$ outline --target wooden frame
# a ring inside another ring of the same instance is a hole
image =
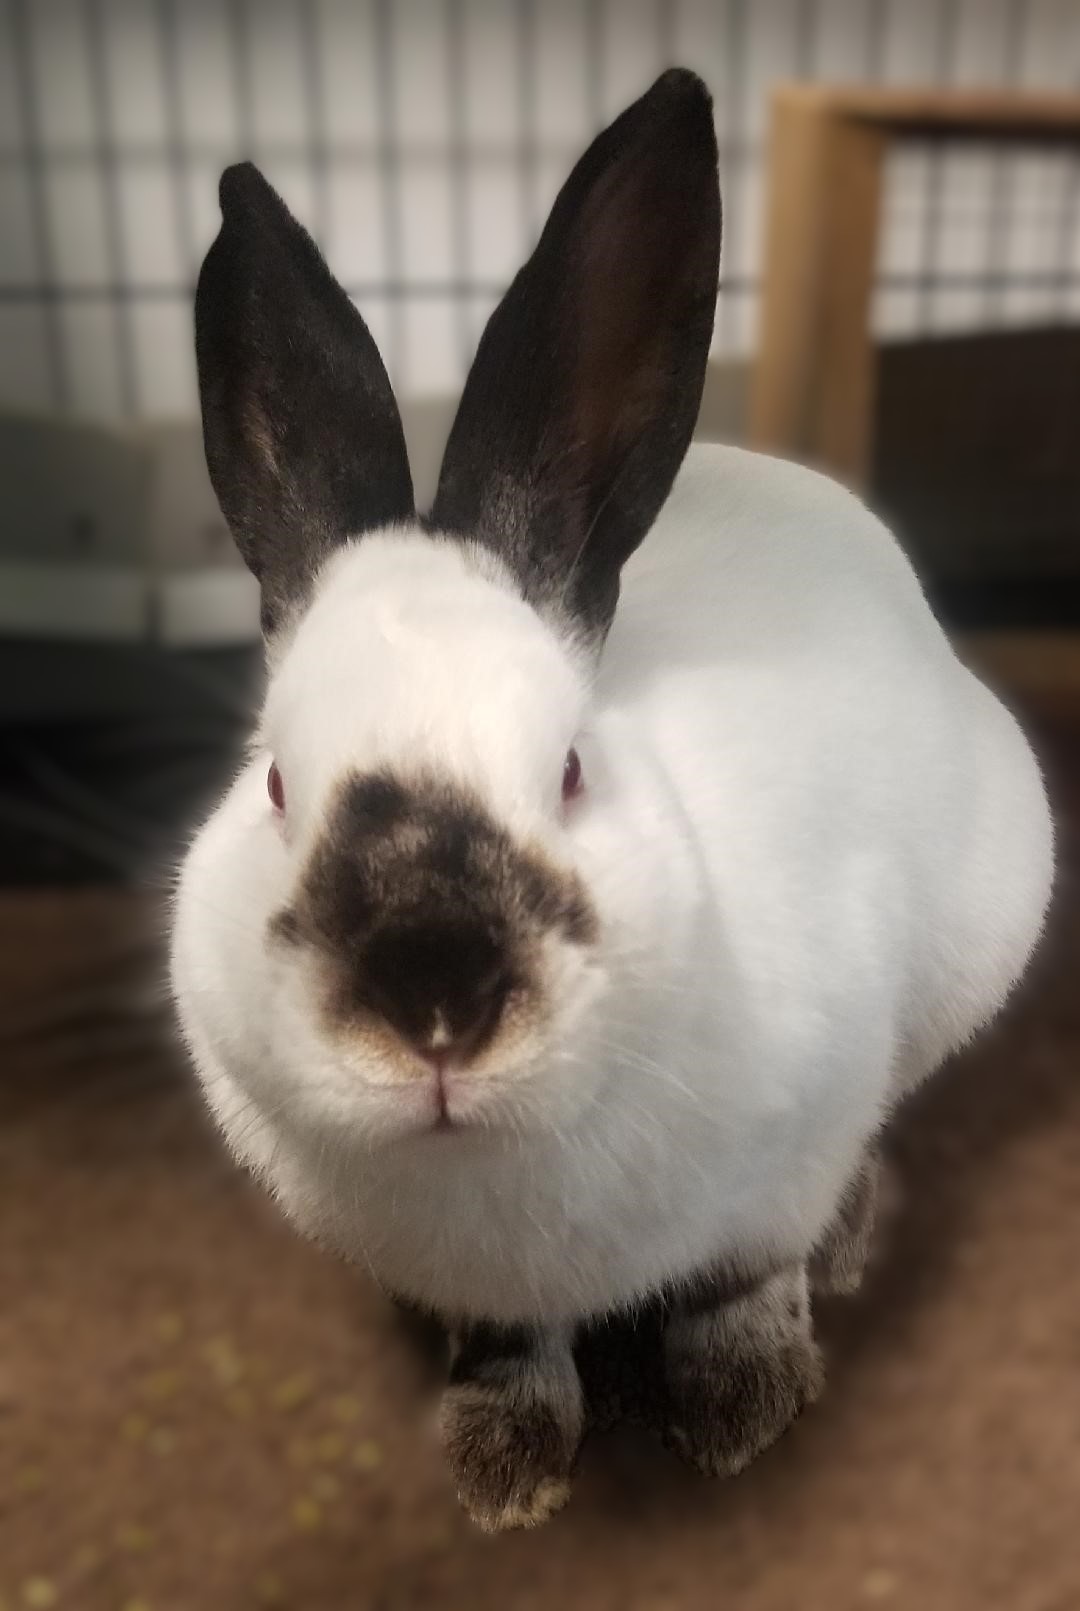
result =
[[[1080,97],[969,91],[936,91],[790,85],[775,91],[771,124],[761,335],[751,388],[750,439],[754,447],[816,464],[855,487],[866,484],[871,462],[876,360],[868,319],[876,264],[884,159],[891,141],[908,136],[1056,145],[1080,143]]]

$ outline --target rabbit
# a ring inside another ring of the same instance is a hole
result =
[[[453,1481],[468,1513],[488,1530],[540,1523],[566,1501],[587,1418],[574,1347],[584,1328],[662,1301],[665,1437],[704,1473],[733,1475],[776,1439],[822,1388],[810,1286],[852,1289],[866,1252],[878,1135],[898,1103],[997,1012],[1038,939],[1052,879],[1052,829],[1039,768],[1014,718],[955,656],[897,542],[853,494],[806,468],[729,446],[691,444],[714,324],[721,221],[712,101],[696,75],[673,68],[597,137],[560,191],[538,243],[488,322],[464,388],[430,511],[417,513],[400,416],[373,338],[311,241],[253,165],[229,167],[220,185],[222,224],[197,283],[196,347],[207,462],[223,513],[260,588],[268,686],[248,760],[185,854],[173,903],[170,973],[180,1024],[208,1105],[232,1150],[301,1232],[369,1271],[390,1294],[442,1318],[453,1343],[439,1426]]]

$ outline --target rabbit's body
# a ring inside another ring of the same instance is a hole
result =
[[[224,512],[260,587],[271,678],[251,760],[186,857],[176,903],[172,970],[181,1020],[210,1104],[238,1157],[266,1182],[296,1223],[451,1323],[459,1336],[440,1426],[462,1502],[488,1528],[537,1522],[563,1501],[586,1419],[575,1344],[584,1322],[662,1294],[662,1423],[668,1439],[705,1472],[733,1474],[778,1436],[822,1385],[807,1288],[856,1285],[873,1215],[872,1141],[897,1100],[995,1012],[1035,943],[1051,878],[1050,826],[1038,771],[1016,724],[954,657],[897,545],[856,499],[811,472],[729,448],[689,447],[716,313],[720,228],[716,142],[708,93],[694,75],[672,70],[593,142],[560,192],[536,249],[489,320],[466,384],[429,514],[417,515],[399,411],[370,333],[307,237],[254,168],[231,168],[221,182],[223,225],[199,276],[196,341],[208,465]]]
[[[788,1023],[830,1021],[829,1037],[850,1023],[867,1065],[856,1084],[873,1084],[886,1109],[991,1017],[1022,970],[1041,928],[1052,876],[1051,825],[1040,776],[1028,743],[1008,711],[953,654],[898,543],[862,503],[833,481],[786,462],[732,448],[692,447],[650,541],[625,567],[623,599],[601,665],[599,697],[618,710],[632,707],[635,730],[647,733],[702,846],[703,869],[737,973]],[[872,1076],[875,1044],[886,1051],[881,1072]]]
[[[573,855],[609,932],[603,992],[553,1058],[586,1071],[592,1099],[564,1130],[557,1105],[550,1126],[418,1134],[383,1147],[322,1111],[298,1128],[288,1091],[262,1090],[285,1037],[305,1036],[275,957],[257,938],[290,893],[290,859],[266,811],[263,754],[244,773],[187,860],[178,903],[175,981],[208,1097],[238,1154],[264,1175],[298,1224],[371,1268],[390,1288],[450,1316],[563,1321],[604,1313],[714,1264],[755,1268],[809,1255],[891,1103],[991,1016],[1022,968],[1039,929],[1050,877],[1050,836],[1039,776],[1026,742],[1005,710],[955,659],[894,540],[850,494],[808,471],[732,448],[692,448],[649,543],[629,564],[581,748],[597,808],[582,810]],[[379,610],[401,597],[377,595],[370,539],[332,565],[310,613],[316,631],[342,587],[358,586]],[[509,600],[450,550],[464,598],[495,614]],[[453,716],[427,706],[441,747]],[[417,539],[391,537],[407,570]],[[479,677],[491,649],[471,632]],[[397,566],[379,563],[389,588],[401,589]],[[469,654],[449,673],[452,686],[468,675]]]

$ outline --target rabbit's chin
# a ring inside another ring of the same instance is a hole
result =
[[[445,1144],[468,1137],[474,1140],[520,1137],[531,1131],[562,1130],[590,1100],[590,1094],[572,1060],[555,1053],[527,1072],[473,1075],[466,1069],[449,1071],[439,1080],[433,1074],[406,1082],[351,1078],[351,1088],[297,1082],[284,1098],[253,1099],[279,1128],[303,1139],[366,1150],[405,1140],[430,1137]]]
[[[254,1093],[240,1091],[230,1079],[208,1093],[215,1117],[234,1156],[286,1204],[294,1194],[287,1183],[294,1175],[309,1184],[330,1166],[336,1179],[343,1170],[359,1179],[380,1158],[380,1171],[392,1184],[401,1172],[413,1181],[416,1165],[468,1175],[503,1154],[559,1143],[573,1134],[581,1115],[601,1097],[594,1078],[570,1055],[553,1052],[539,1067],[502,1076],[469,1076],[465,1070],[447,1077],[441,1098],[433,1082],[421,1079],[407,1085],[353,1080],[350,1090],[330,1083],[290,1082],[285,1074]],[[305,1213],[288,1210],[307,1229]],[[303,1203],[311,1197],[306,1185],[298,1194]]]

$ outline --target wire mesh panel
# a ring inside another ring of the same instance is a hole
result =
[[[189,301],[198,263],[217,226],[216,183],[224,163],[251,155],[314,234],[368,320],[400,390],[414,396],[455,390],[488,312],[533,241],[556,189],[588,137],[673,60],[696,67],[715,91],[725,204],[724,267],[715,351],[738,356],[753,349],[760,263],[763,159],[771,82],[793,77],[1072,88],[1080,84],[1080,7],[1058,0],[592,0],[0,0],[0,403],[101,418],[186,416],[195,408]],[[891,165],[875,322],[884,334],[1075,318],[1080,308],[1080,166],[1069,156],[925,147],[904,149]]]

